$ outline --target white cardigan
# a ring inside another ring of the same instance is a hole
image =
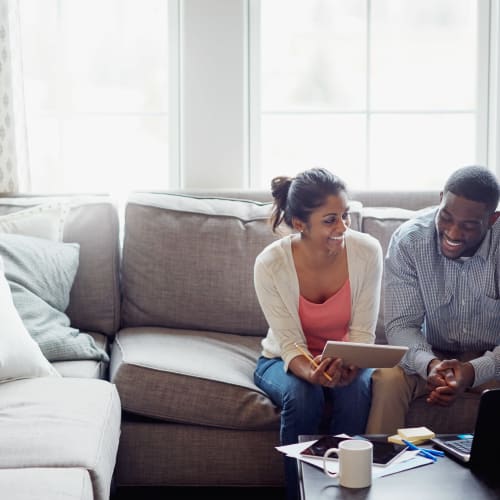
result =
[[[254,284],[259,303],[269,326],[268,334],[262,341],[262,355],[268,358],[282,357],[286,371],[291,360],[300,354],[294,344],[307,345],[298,312],[299,306],[299,284],[292,254],[292,235],[288,235],[268,245],[256,258],[254,269]],[[348,229],[345,234],[345,238],[351,294],[351,319],[348,332],[349,342],[374,343],[376,326],[379,309],[383,262],[381,246],[377,239],[367,234]]]

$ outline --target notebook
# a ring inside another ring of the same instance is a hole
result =
[[[456,434],[440,435],[430,440],[439,448],[448,453],[460,461],[469,465],[471,469],[478,471],[497,470],[497,475],[500,468],[500,427],[499,423],[500,409],[500,389],[489,389],[484,391],[481,395],[475,427],[473,434],[459,435]]]

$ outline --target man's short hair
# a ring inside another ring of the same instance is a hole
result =
[[[474,201],[484,203],[489,211],[493,213],[497,208],[500,196],[500,189],[498,181],[494,174],[486,168],[481,166],[465,166],[453,172],[446,182],[444,189],[444,193],[449,191],[458,196]]]

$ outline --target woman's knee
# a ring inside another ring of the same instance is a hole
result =
[[[371,396],[372,386],[372,379],[373,369],[362,369],[359,374],[354,381],[355,385],[357,386],[357,390],[361,392],[364,396],[369,397]]]
[[[284,407],[298,416],[302,414],[305,418],[309,418],[308,415],[312,416],[316,412],[320,414],[324,406],[324,394],[321,386],[311,384],[300,379],[297,379],[297,382],[292,385],[294,386],[289,387],[284,400]]]
[[[308,408],[322,407],[324,404],[324,394],[321,386],[311,384],[299,378],[296,378],[295,382],[289,385],[285,398],[285,404],[292,405],[297,407]]]

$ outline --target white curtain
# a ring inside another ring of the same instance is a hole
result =
[[[17,0],[0,0],[0,193],[8,193],[27,192],[30,188],[26,127],[25,116],[20,37],[19,8]]]

